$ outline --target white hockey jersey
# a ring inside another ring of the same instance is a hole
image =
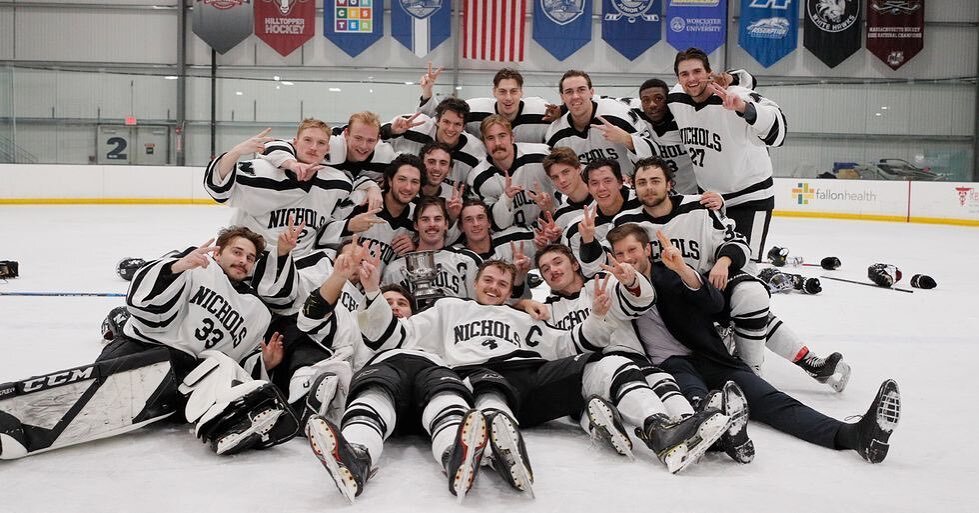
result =
[[[271,314],[256,291],[247,282],[233,283],[216,262],[175,274],[171,272],[171,267],[179,258],[171,257],[151,262],[137,271],[132,281],[127,297],[127,306],[132,316],[123,329],[126,335],[137,340],[171,347],[195,357],[208,348],[219,351],[240,363],[259,347],[271,320]],[[277,271],[275,265],[267,265],[266,271],[275,275]],[[271,284],[278,282],[273,278],[265,282]]]
[[[467,249],[449,247],[436,252],[435,259],[437,274],[432,285],[441,288],[448,297],[474,298],[474,286],[477,269],[482,262],[480,257]],[[406,257],[400,257],[386,266],[381,282],[382,285],[393,284],[399,284],[411,292],[415,293],[415,286],[408,278]]]
[[[529,228],[535,225],[541,210],[530,194],[538,186],[542,194],[553,194],[553,185],[543,168],[542,162],[549,152],[549,148],[545,144],[514,143],[514,159],[511,169],[507,170],[514,184],[524,188],[511,199],[504,192],[505,179],[503,171],[496,166],[491,156],[487,155],[470,173],[468,182],[471,190],[491,207],[494,226],[498,229],[504,229],[514,225]]]
[[[376,350],[396,348],[419,349],[441,355],[449,367],[459,367],[513,359],[543,359],[552,360],[600,349],[608,344],[611,327],[601,319],[591,316],[570,331],[559,330],[541,321],[535,321],[527,314],[509,307],[481,305],[475,301],[452,298],[440,299],[430,308],[407,319],[400,320],[394,317],[389,306],[382,297],[368,294],[366,313],[359,318],[365,342],[370,347]]]
[[[470,172],[486,155],[485,148],[481,140],[473,136],[461,133],[457,144],[452,150],[453,167],[450,176],[445,179],[452,184],[467,181]],[[417,156],[424,146],[436,140],[437,125],[435,119],[422,114],[414,120],[423,124],[409,129],[403,134],[391,136],[388,141],[397,153],[409,153]],[[390,123],[382,127],[382,136],[390,133]]]
[[[548,102],[541,97],[525,97],[520,102],[520,106],[516,117],[511,123],[515,142],[532,143],[543,143],[545,139],[545,134],[550,123],[543,120]],[[470,113],[466,119],[465,130],[481,141],[480,123],[487,117],[498,113],[496,98],[474,98],[466,100],[470,108]],[[433,96],[419,106],[418,111],[434,118],[437,104]]]
[[[219,158],[208,163],[204,178],[205,188],[214,200],[236,208],[231,221],[231,225],[242,225],[264,236],[268,251],[274,251],[278,236],[288,225],[290,215],[294,218],[296,224],[305,222],[305,227],[299,238],[294,253],[300,256],[312,250],[316,232],[330,221],[338,204],[349,196],[352,186],[351,182],[343,172],[331,167],[322,168],[310,181],[299,182],[291,171],[285,171],[262,159],[240,161],[224,179],[220,179],[217,164]]]
[[[342,128],[340,133],[331,136],[329,146],[330,151],[320,163],[325,166],[333,167],[344,172],[352,183],[352,191],[349,204],[359,204],[363,202],[366,196],[366,188],[377,186],[385,168],[396,155],[392,147],[388,143],[378,142],[374,152],[364,162],[349,162],[346,158],[346,140],[342,135]],[[291,142],[284,140],[277,140],[266,143],[262,158],[276,167],[282,168],[283,164],[289,160],[298,160],[295,147]]]
[[[613,305],[604,320],[613,327],[610,345],[604,349],[605,353],[620,351],[643,354],[642,346],[631,325],[631,321],[645,314],[655,303],[655,290],[647,279],[637,273],[640,295],[634,296],[612,276],[608,277],[608,289]],[[602,272],[587,280],[577,293],[566,295],[553,293],[545,301],[551,315],[549,324],[561,329],[571,329],[584,321],[590,313],[594,298],[594,280],[605,279],[606,273]]]
[[[554,195],[556,202],[555,212],[553,216],[556,225],[563,231],[574,221],[582,216],[584,207],[589,206],[594,204],[594,198],[588,193],[582,201],[578,202],[573,200],[559,191],[555,191]]]
[[[570,223],[563,233],[561,242],[570,248],[581,266],[582,275],[589,278],[602,270],[601,265],[607,263],[605,251],[596,260],[589,260],[581,257],[581,237],[579,233],[579,225],[582,218],[582,212]],[[620,193],[625,200],[619,212],[612,215],[606,215],[600,209],[596,208],[595,229],[595,239],[601,243],[606,252],[611,250],[605,240],[607,233],[613,228],[612,219],[620,212],[642,206],[636,197],[633,189],[624,186],[620,189]]]
[[[750,254],[746,238],[735,230],[734,223],[717,211],[711,210],[700,204],[700,195],[672,196],[667,199],[673,203],[673,208],[670,214],[660,217],[651,217],[642,206],[623,211],[613,219],[613,225],[618,226],[627,223],[634,223],[644,228],[649,235],[652,243],[652,258],[658,261],[661,250],[656,234],[656,230],[663,230],[673,243],[681,252],[685,262],[692,267],[702,273],[709,272],[720,256],[727,256],[731,258],[730,270],[734,271],[743,267]]]
[[[392,240],[402,234],[406,234],[414,238],[416,234],[412,220],[414,208],[414,203],[409,203],[399,216],[395,217],[384,207],[376,215],[387,222],[375,224],[368,229],[358,234],[360,243],[368,241],[371,252],[376,255],[380,255],[382,267],[393,261],[397,257],[391,245]],[[349,219],[367,211],[369,207],[365,204],[354,207],[347,219],[339,219],[332,221],[324,226],[317,235],[316,246],[320,248],[325,247],[338,246],[341,241],[352,237],[353,233],[348,228]]]
[[[555,120],[549,127],[546,134],[546,144],[552,148],[561,147],[569,147],[576,153],[582,166],[596,159],[603,158],[617,160],[624,176],[631,176],[634,171],[629,149],[623,145],[606,140],[602,132],[593,126],[603,124],[596,118],[600,116],[610,123],[636,136],[644,136],[637,117],[627,106],[620,102],[609,98],[592,99],[592,119],[589,126],[583,131],[578,131],[573,124],[570,112]]]
[[[668,95],[668,106],[676,121],[682,140],[689,154],[700,189],[721,192],[727,208],[754,201],[771,201],[774,194],[771,160],[767,148],[780,146],[784,141],[786,129],[785,117],[778,105],[754,92],[740,86],[729,86],[726,93],[739,95],[748,105],[749,111],[742,115],[724,108],[722,99],[714,94],[702,103],[697,103],[677,85]]]

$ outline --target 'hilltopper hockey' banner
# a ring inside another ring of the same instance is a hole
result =
[[[667,28],[667,41],[675,48],[682,51],[692,47],[699,48],[709,55],[726,42],[727,0],[667,0],[666,12]]]
[[[867,49],[894,70],[898,69],[920,52],[923,47],[924,13],[924,0],[871,0],[867,12]]]
[[[254,29],[256,36],[284,57],[299,48],[314,36],[315,28],[315,0],[256,0],[254,18]]]
[[[860,0],[804,0],[805,4],[803,15],[804,21],[804,46],[830,68],[837,66],[858,50],[861,45],[860,19],[861,9]]]
[[[662,10],[661,0],[603,0],[602,21],[602,38],[613,48],[629,60],[633,60],[657,43],[661,38],[661,21],[660,14]]]
[[[324,31],[326,38],[336,45],[351,57],[355,57],[379,40],[383,34],[383,0],[324,0]]]
[[[419,57],[423,57],[433,50],[450,36],[451,22],[451,0],[392,0],[391,21],[392,37]]]
[[[536,0],[533,16],[533,39],[558,60],[565,59],[590,42],[591,38],[591,28],[592,0]]]
[[[767,68],[796,49],[798,41],[798,10],[796,0],[741,0],[738,43],[743,48],[762,65]]]
[[[250,0],[195,0],[192,18],[192,31],[217,52],[223,54],[243,41],[252,34],[253,26],[253,7]]]

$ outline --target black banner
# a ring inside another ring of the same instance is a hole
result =
[[[861,0],[805,0],[804,21],[804,46],[830,68],[837,66],[861,48]]]

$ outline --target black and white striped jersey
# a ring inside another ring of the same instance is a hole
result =
[[[291,171],[281,170],[262,158],[238,162],[222,181],[217,168],[219,158],[208,163],[204,178],[205,189],[214,200],[236,208],[230,224],[245,226],[263,236],[269,251],[274,251],[279,234],[287,226],[291,215],[297,225],[303,221],[306,225],[293,252],[299,255],[305,254],[312,249],[315,233],[332,219],[337,206],[350,195],[352,183],[344,173],[332,167],[324,167],[311,180],[300,182]]]
[[[702,103],[695,102],[678,84],[668,95],[668,106],[675,119],[683,143],[694,167],[700,189],[722,193],[727,207],[763,200],[771,201],[774,194],[772,164],[767,148],[780,146],[784,141],[786,130],[785,116],[777,104],[748,89],[738,86],[729,86],[726,93],[740,96],[748,105],[746,113],[742,115],[724,108],[722,99],[714,94]]]
[[[469,174],[469,189],[491,207],[494,226],[500,230],[512,226],[534,227],[541,212],[536,202],[532,199],[531,194],[535,189],[544,194],[553,194],[553,185],[543,168],[542,162],[549,152],[549,148],[545,144],[514,143],[514,161],[508,172],[514,185],[519,185],[524,189],[511,198],[504,193],[505,183],[504,171],[498,168],[488,154]]]
[[[750,252],[746,238],[735,230],[734,223],[718,211],[711,210],[700,204],[700,195],[672,196],[667,199],[673,203],[672,211],[667,216],[657,217],[650,216],[641,205],[631,209],[622,211],[613,221],[614,227],[627,223],[634,223],[644,228],[650,237],[654,262],[658,261],[661,250],[656,235],[656,230],[662,230],[671,241],[681,252],[686,263],[700,272],[709,272],[720,256],[728,256],[732,260],[730,271],[739,270],[749,258]]]
[[[593,126],[603,124],[596,118],[600,116],[610,123],[637,137],[644,136],[638,118],[625,104],[610,98],[598,98],[592,100],[592,118],[588,127],[583,131],[578,131],[573,124],[570,112],[555,120],[549,127],[546,134],[546,144],[552,148],[569,147],[576,153],[582,166],[596,159],[603,158],[617,160],[624,176],[631,176],[634,171],[629,148],[621,144],[611,142],[606,139],[602,132]]]
[[[404,233],[414,238],[416,234],[412,220],[414,208],[414,203],[409,203],[398,216],[392,215],[387,208],[383,208],[375,215],[387,222],[375,224],[368,229],[358,234],[360,243],[367,242],[372,253],[376,255],[380,255],[382,268],[396,258],[394,250],[391,246],[393,239]],[[368,206],[365,204],[354,207],[346,219],[336,219],[321,227],[316,238],[316,248],[323,248],[338,247],[342,241],[350,238],[355,234],[348,229],[350,218],[368,211]]]
[[[532,143],[543,143],[545,139],[545,134],[550,123],[544,120],[548,102],[541,97],[525,97],[520,102],[520,106],[516,117],[511,122],[515,142]],[[480,123],[487,117],[499,113],[497,109],[497,102],[495,98],[473,98],[466,101],[470,108],[470,113],[466,119],[465,130],[481,141]],[[433,96],[419,106],[418,111],[434,118],[437,104]]]
[[[583,275],[587,278],[594,275],[602,270],[601,264],[607,264],[606,252],[611,250],[605,241],[606,234],[613,228],[612,220],[620,212],[642,206],[637,198],[633,189],[624,186],[620,189],[620,193],[625,200],[619,211],[608,215],[602,212],[600,208],[596,208],[595,229],[595,240],[600,242],[605,250],[598,259],[588,260],[581,257],[581,237],[579,233],[579,225],[582,218],[582,212],[568,225],[563,234],[561,242],[570,248],[575,256],[579,261]]]
[[[454,184],[460,181],[466,182],[470,172],[486,155],[485,148],[481,140],[471,134],[461,133],[458,142],[452,150],[453,169],[446,181]],[[436,140],[437,123],[435,119],[422,114],[414,120],[422,124],[409,129],[403,134],[390,136],[387,140],[397,153],[409,153],[417,156],[424,146]],[[390,134],[390,123],[382,127],[381,135]]]

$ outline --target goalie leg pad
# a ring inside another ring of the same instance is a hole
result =
[[[138,353],[104,360],[92,364],[0,385],[0,459],[12,459],[121,434],[169,416],[175,411],[176,386],[168,349],[157,348]]]

